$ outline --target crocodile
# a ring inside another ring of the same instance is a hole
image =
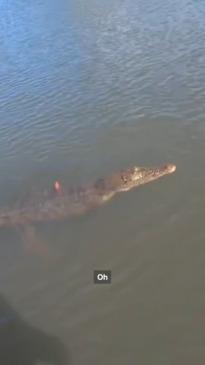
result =
[[[64,220],[69,217],[79,215],[84,213],[105,203],[118,193],[127,191],[160,178],[166,175],[171,174],[176,171],[176,166],[173,164],[167,164],[156,167],[132,167],[113,174],[112,175],[98,180],[93,184],[89,184],[83,187],[63,189],[61,191],[59,183],[55,183],[56,190],[51,193],[40,195],[40,197],[36,200],[25,203],[18,207],[12,208],[4,208],[0,209],[0,227],[21,227],[38,223],[44,222]]]

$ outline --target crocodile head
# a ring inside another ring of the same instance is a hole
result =
[[[130,168],[114,174],[104,179],[100,179],[95,183],[94,187],[97,191],[97,195],[104,201],[110,200],[114,195],[120,192],[125,192],[130,190],[138,186],[148,183],[161,177],[172,173],[176,171],[176,166],[172,164],[163,165],[158,167],[136,167]]]
[[[148,183],[161,177],[172,173],[176,171],[176,166],[172,164],[168,164],[157,167],[135,167],[122,171],[120,174],[119,186],[116,186],[116,192],[127,191],[140,185],[142,185]]]

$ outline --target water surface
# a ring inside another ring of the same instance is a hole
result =
[[[97,364],[121,365],[135,363],[143,365],[185,364],[202,363],[205,357],[204,343],[205,285],[205,232],[204,227],[205,193],[204,147],[205,139],[205,72],[205,46],[204,3],[199,0],[166,1],[156,0],[147,1],[117,0],[98,2],[94,0],[57,1],[3,0],[0,5],[0,193],[1,205],[20,203],[27,191],[50,187],[56,178],[67,184],[82,184],[134,164],[147,165],[174,162],[177,166],[176,174],[126,194],[122,194],[97,211],[67,222],[36,227],[39,242],[46,245],[53,260],[46,259],[43,252],[30,252],[20,236],[13,231],[3,229],[0,233],[0,286],[2,295],[29,324],[57,337],[66,347],[72,358],[71,364]],[[93,269],[112,269],[112,285],[96,287],[93,283]]]

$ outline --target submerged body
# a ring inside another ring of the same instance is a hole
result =
[[[170,164],[152,168],[135,167],[116,173],[106,178],[100,179],[94,183],[83,188],[72,189],[70,191],[59,194],[55,194],[51,197],[43,197],[40,201],[32,203],[28,203],[21,207],[14,209],[5,209],[0,211],[0,227],[7,226],[16,226],[49,221],[56,221],[65,219],[70,216],[78,215],[97,207],[109,200],[116,194],[120,192],[124,192],[157,179],[165,175],[173,173],[176,169],[176,165],[171,164]]]

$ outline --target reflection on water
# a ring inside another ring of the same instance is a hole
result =
[[[6,365],[36,365],[40,363],[44,363],[54,365],[67,365],[69,361],[67,352],[62,342],[54,336],[49,335],[38,329],[30,325],[24,320],[20,316],[9,304],[1,294],[0,297],[0,363]]]

